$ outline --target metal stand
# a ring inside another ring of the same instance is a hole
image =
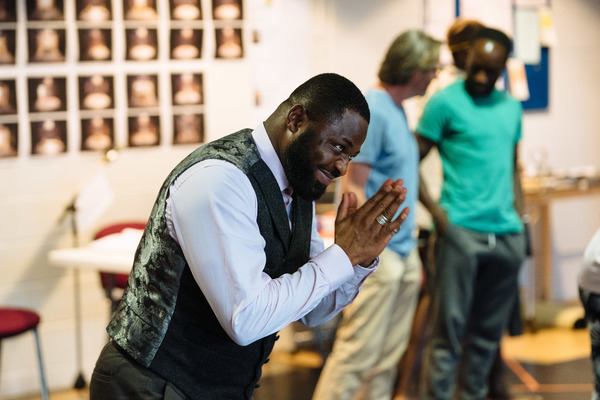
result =
[[[86,387],[87,383],[83,373],[82,329],[81,312],[80,272],[76,267],[74,270],[74,300],[76,332],[75,340],[78,374],[74,384],[74,389],[82,389]],[[70,217],[71,221],[71,230],[73,243],[73,247],[79,247],[78,232],[76,213],[77,212],[76,203],[82,192],[76,194],[71,201],[65,208],[62,215],[59,219],[60,224],[65,218]],[[119,154],[116,149],[112,148],[102,154],[101,163],[105,164],[113,162],[118,158]]]
[[[82,389],[86,387],[87,383],[84,377],[83,370],[82,330],[81,315],[81,304],[80,281],[80,272],[76,267],[73,272],[74,274],[74,304],[76,333],[75,338],[76,354],[78,374],[73,386],[76,389]],[[76,210],[75,203],[77,198],[77,194],[65,209],[59,221],[63,221],[68,215],[71,220],[71,228],[73,247],[78,247],[79,245],[77,224],[76,221]]]

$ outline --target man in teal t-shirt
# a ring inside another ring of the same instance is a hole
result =
[[[420,185],[420,200],[432,214],[438,238],[436,244],[435,308],[425,398],[431,400],[452,399],[456,382],[461,382],[456,389],[459,400],[484,400],[487,393],[487,380],[496,349],[507,324],[516,296],[518,271],[525,256],[525,241],[522,224],[516,204],[521,204],[520,182],[516,166],[517,144],[521,136],[522,105],[507,93],[496,90],[494,86],[504,68],[511,49],[511,41],[506,35],[495,29],[481,28],[473,39],[466,66],[467,77],[438,92],[428,101],[417,127],[420,155],[422,160],[433,146],[437,147],[442,161],[443,181],[440,203],[436,204],[429,195],[424,184]]]

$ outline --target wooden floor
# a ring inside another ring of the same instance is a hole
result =
[[[590,340],[586,329],[574,329],[567,326],[548,329],[540,329],[533,333],[526,333],[520,336],[504,338],[502,344],[503,358],[506,365],[506,377],[514,400],[589,400],[591,396],[592,382],[591,364],[589,358]],[[257,389],[254,396],[255,400],[310,400],[321,368],[322,358],[316,351],[299,349],[295,352],[277,351],[272,354],[270,362],[264,366],[261,387]],[[88,399],[89,395],[86,389],[77,390],[73,389],[51,393],[51,400],[75,400]],[[404,396],[397,395],[395,399],[418,400],[412,393]],[[40,400],[39,395],[18,398],[18,400]]]
[[[562,327],[543,330],[514,337],[507,337],[502,342],[503,358],[507,367],[507,380],[510,385],[511,392],[516,399],[571,400],[590,400],[593,387],[593,377],[590,357],[590,338],[587,330]]]

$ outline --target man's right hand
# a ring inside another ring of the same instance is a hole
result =
[[[383,251],[395,233],[397,233],[410,211],[408,207],[404,208],[396,219],[392,220],[400,206],[404,202],[406,195],[406,190],[401,179],[396,181],[389,179],[381,187],[375,195],[359,208],[357,208],[357,199],[355,193],[344,193],[338,209],[335,225],[335,242],[345,251],[353,265],[360,265],[367,266]]]
[[[442,207],[436,206],[432,212],[432,217],[437,235],[440,237],[445,234],[449,225],[449,220],[446,212]]]

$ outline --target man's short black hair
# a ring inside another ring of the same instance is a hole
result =
[[[508,56],[512,50],[512,42],[510,38],[506,34],[499,30],[492,28],[486,27],[482,27],[476,31],[470,43],[472,43],[478,39],[489,39],[497,42],[501,44],[506,50]]]
[[[314,76],[302,84],[292,92],[287,100],[288,105],[292,105],[301,104],[306,108],[309,119],[318,122],[330,123],[338,120],[342,117],[346,110],[355,111],[368,123],[370,120],[370,111],[368,105],[364,96],[354,83],[342,76],[334,73],[324,73]]]

